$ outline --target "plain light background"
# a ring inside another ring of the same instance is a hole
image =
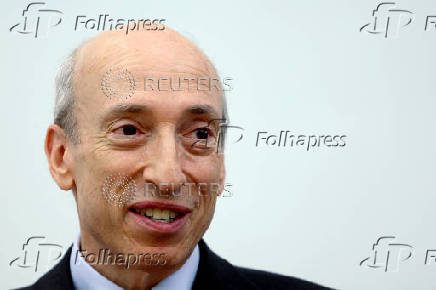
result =
[[[48,1],[46,7],[63,11],[63,22],[39,38],[8,31],[11,26],[21,21],[22,10],[31,2],[21,1],[3,2],[0,21],[1,97],[0,187],[3,204],[1,211],[0,287],[6,289],[30,284],[45,272],[9,266],[10,261],[21,255],[22,244],[29,236],[45,236],[47,241],[68,247],[77,236],[78,223],[75,205],[71,192],[61,191],[51,178],[43,149],[46,128],[52,121],[54,98],[54,76],[63,58],[84,40],[96,35],[96,31],[74,30],[75,17],[80,14],[95,19],[100,14],[108,14],[113,18],[166,18],[165,24],[189,37],[210,56],[222,76],[234,77],[234,88],[227,96],[232,125],[244,127],[244,138],[234,145],[229,139],[226,151],[227,182],[232,184],[233,197],[219,198],[214,219],[204,238],[213,250],[234,264],[295,276],[340,289],[436,289],[436,263],[424,265],[426,249],[436,249],[435,214],[435,111],[436,105],[435,65],[436,30],[424,31],[426,15],[436,15],[436,1],[397,1],[397,8],[413,11],[414,20],[395,37],[386,39],[382,36],[359,31],[360,27],[374,20],[371,15],[379,2],[366,0],[354,1],[175,1]],[[280,129],[306,135],[347,135],[345,148],[318,148],[308,152],[302,148],[255,146],[257,131],[279,134]],[[385,235],[396,236],[398,242],[412,245],[414,252],[410,259],[401,263],[396,273],[359,266],[360,261],[369,256],[375,239]]]

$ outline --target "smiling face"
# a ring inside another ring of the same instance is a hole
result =
[[[96,253],[102,248],[107,248],[116,253],[164,253],[167,269],[175,269],[184,263],[208,227],[213,217],[217,193],[222,191],[225,174],[223,155],[212,145],[218,140],[219,124],[212,120],[221,119],[223,106],[220,90],[197,90],[195,84],[191,90],[144,90],[144,79],[149,77],[155,80],[160,78],[175,79],[207,77],[212,78],[216,77],[215,71],[203,54],[188,41],[173,31],[166,30],[151,36],[143,31],[128,36],[115,32],[107,32],[88,42],[78,51],[74,77],[75,107],[80,142],[76,145],[68,144],[65,155],[71,175],[71,185],[75,192],[80,223],[82,249]],[[116,86],[119,90],[108,97],[102,87],[102,80],[109,70],[115,74],[126,69],[135,79],[135,92],[129,95],[132,91],[128,82],[125,87],[114,78],[103,86]],[[148,271],[157,269],[144,264],[135,266]],[[166,182],[171,190],[167,192],[152,190],[165,187]],[[201,182],[212,186],[198,186]]]

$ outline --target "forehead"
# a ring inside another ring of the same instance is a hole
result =
[[[215,69],[205,55],[186,39],[174,32],[169,31],[164,33],[151,35],[144,32],[127,36],[119,33],[107,33],[84,44],[77,52],[74,80],[75,97],[82,110],[103,109],[122,103],[146,104],[150,107],[171,101],[171,107],[178,106],[206,105],[221,110],[222,106],[221,92],[215,86],[219,81]],[[180,85],[186,89],[180,90],[172,90]],[[186,90],[187,82],[191,83],[191,90]],[[202,90],[197,89],[199,84]],[[207,85],[210,89],[205,89]]]
[[[113,67],[117,67],[121,65],[128,66],[133,70],[138,69],[154,71],[171,72],[187,72],[205,75],[216,75],[215,69],[206,56],[186,38],[174,31],[170,30],[165,30],[158,33],[152,33],[145,31],[136,32],[128,36],[118,31],[111,31],[105,32],[87,42],[78,50],[76,60],[76,70],[78,78],[83,75],[91,73],[102,73]]]

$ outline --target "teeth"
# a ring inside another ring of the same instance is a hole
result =
[[[154,210],[153,208],[153,219],[160,219],[162,218],[161,213],[163,212],[159,209],[155,208]]]
[[[169,223],[175,220],[175,218],[180,215],[179,214],[173,211],[167,209],[163,210],[156,208],[149,208],[145,209],[135,209],[135,212],[143,216],[145,216],[151,219],[156,221],[165,223]]]

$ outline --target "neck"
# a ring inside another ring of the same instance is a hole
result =
[[[122,267],[115,265],[92,265],[94,269],[98,271],[102,275],[124,289],[150,289],[157,284],[166,277],[173,273],[176,269],[165,270],[157,271],[152,272],[148,271],[132,269],[126,269]]]

